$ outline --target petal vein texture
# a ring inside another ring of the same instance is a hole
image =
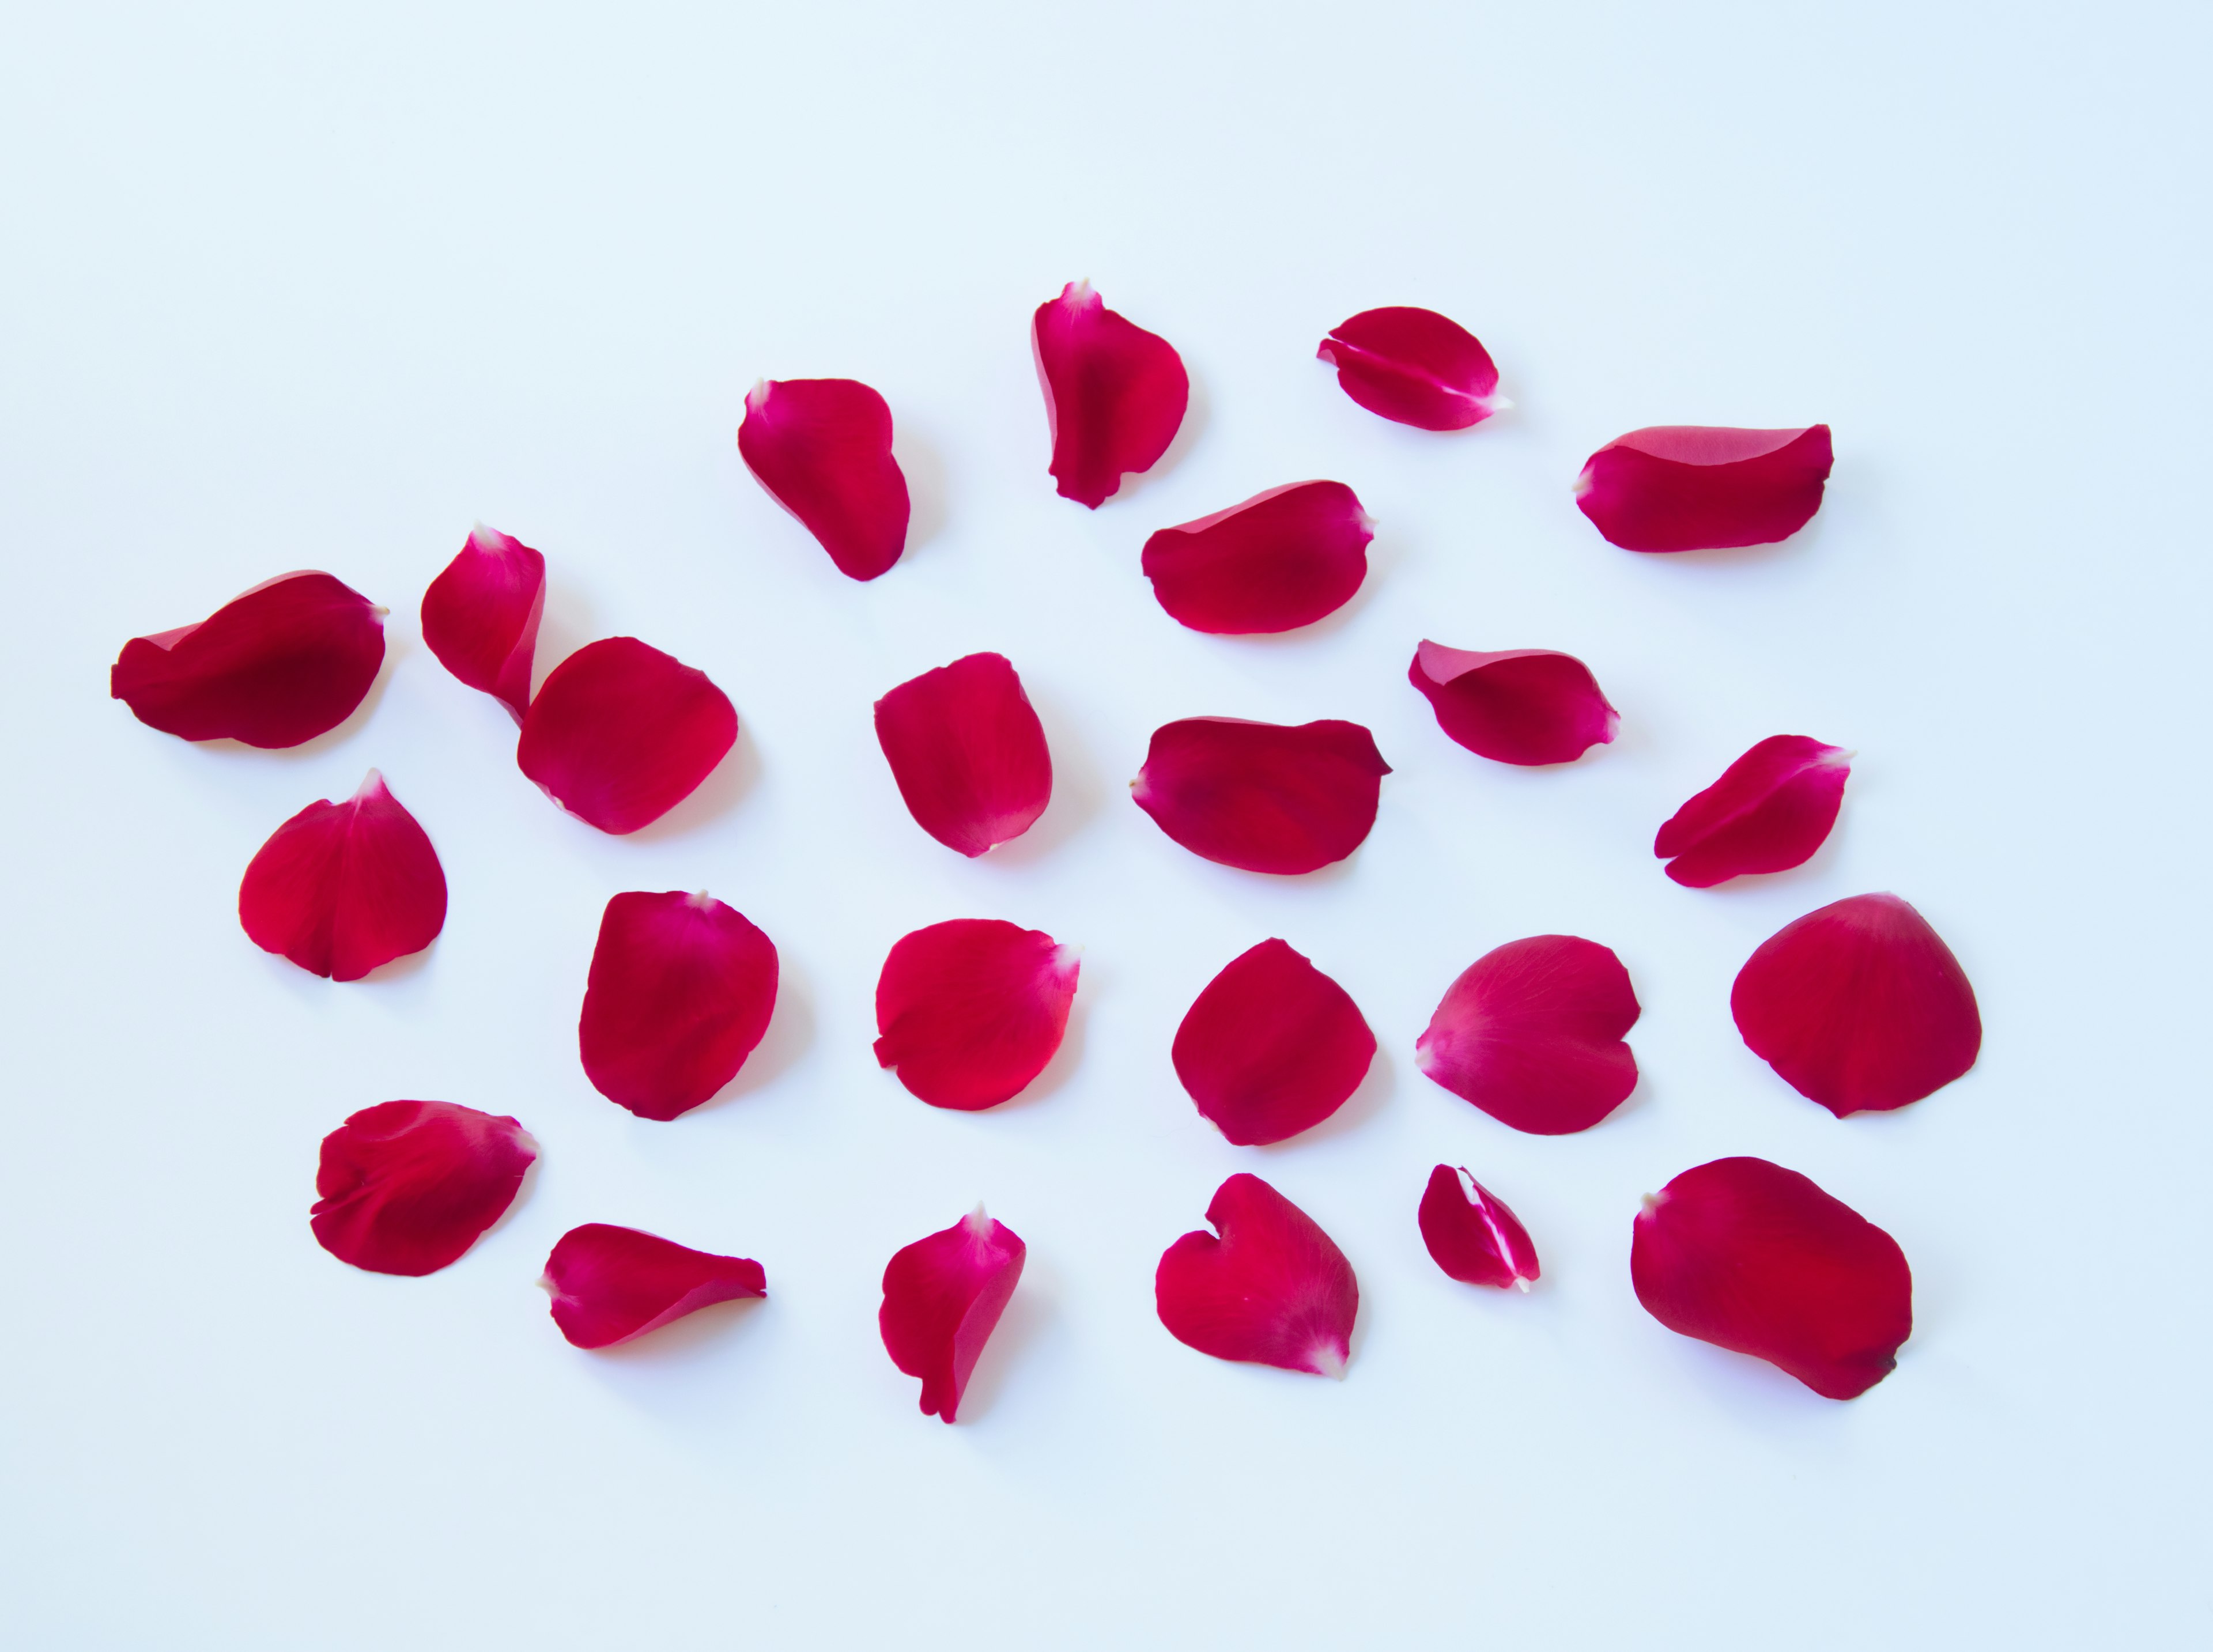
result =
[[[1726,427],[1650,427],[1620,436],[1590,456],[1575,486],[1578,506],[1608,541],[1625,549],[1653,553],[1736,547],[1779,542],[1802,528],[1819,509],[1833,459],[1830,428],[1819,425],[1786,430],[1753,430]]]
[[[1635,1089],[1637,1061],[1623,1039],[1641,1015],[1627,972],[1611,949],[1577,936],[1547,935],[1513,941],[1484,955],[1454,981],[1417,1045],[1417,1065],[1435,1082],[1515,1130],[1555,1136],[1588,1130],[1612,1113]]]
[[[323,1140],[310,1226],[319,1243],[337,1259],[368,1271],[421,1277],[443,1268],[460,1258],[510,1206],[537,1152],[535,1144],[516,1120],[441,1101],[395,1100],[372,1106],[352,1115]]]
[[[1537,1255],[1526,1229],[1510,1209],[1473,1179],[1466,1170],[1440,1164],[1434,1167],[1417,1210],[1418,1226],[1430,1254],[1448,1277],[1468,1283],[1504,1289],[1515,1286],[1525,1292],[1540,1276]]]
[[[523,720],[516,756],[521,771],[564,809],[602,831],[617,836],[641,830],[687,797],[718,765],[736,741],[739,720],[728,698],[701,672],[632,637],[618,637],[589,643],[558,665],[541,685]]]
[[[1545,765],[1573,761],[1593,746],[1612,742],[1619,718],[1582,661],[1564,653],[1538,649],[1480,652],[1451,649],[1426,640],[1420,643],[1409,670],[1409,681],[1430,701],[1440,727],[1453,741],[1483,757],[1519,765]]]
[[[238,903],[241,926],[255,944],[315,974],[340,981],[357,980],[383,964],[427,948],[442,930],[448,904],[448,889],[435,849],[422,828],[372,768],[357,793],[344,803],[314,802],[280,826],[253,856],[241,882]]]
[[[893,420],[883,398],[870,387],[850,379],[763,381],[747,395],[737,442],[744,462],[767,492],[817,539],[841,572],[859,582],[875,579],[892,568],[903,552],[909,524],[910,498],[903,473],[893,455]]]
[[[1375,1038],[1349,993],[1281,939],[1270,939],[1241,954],[1221,971],[1193,1003],[1175,1033],[1171,1057],[1179,1078],[1200,1113],[1233,1143],[1250,1146],[1281,1141],[1320,1124],[1348,1100],[1367,1074],[1376,1049]]]
[[[1358,1303],[1357,1283],[1350,1263],[1321,1228],[1268,1183],[1249,1173],[1239,1173],[1221,1184],[1205,1213],[1216,1234],[1198,1230],[1182,1235],[1164,1252],[1155,1275],[1156,1310],[1163,1325],[1179,1341],[1211,1356],[1339,1378],[1344,1375]]]
[[[1165,341],[1105,308],[1101,296],[1083,282],[1070,283],[1058,298],[1039,306],[1033,317],[1031,339],[1047,413],[1053,455],[1049,467],[1060,495],[1094,509],[1118,490],[1124,474],[1147,471],[1163,456],[1181,424],[1188,400],[1188,378],[1179,354]]]
[[[1142,568],[1162,607],[1178,622],[1196,631],[1217,634],[1277,633],[1315,623],[1351,600],[1366,576],[1373,525],[1350,487],[1332,481],[1312,481],[1280,486],[1207,517],[1154,533],[1143,547]]]
[[[1219,717],[1198,717],[1166,724],[1153,734],[1146,762],[1132,786],[1133,799],[1173,840],[1204,858],[1246,870],[1289,875],[1311,872],[1350,856],[1364,840],[1376,820],[1381,777],[1390,772],[1367,728],[1333,719],[1287,726]]]
[[[897,1252],[885,1270],[880,1326],[885,1347],[899,1371],[922,1380],[920,1411],[952,1424],[978,1358],[1019,1281],[1027,1253],[1023,1241],[979,1208],[970,1216]]]
[[[597,1349],[624,1344],[712,1304],[765,1296],[765,1270],[755,1261],[701,1252],[634,1228],[593,1222],[572,1228],[558,1241],[548,1257],[541,1283],[551,1293],[551,1314],[566,1340],[579,1348]]]
[[[1387,307],[1361,312],[1335,327],[1319,346],[1318,358],[1336,367],[1340,386],[1356,404],[1387,419],[1432,431],[1456,430],[1477,424],[1504,405],[1496,395],[1498,374],[1491,357],[1476,338],[1453,320],[1434,311],[1411,307]]]
[[[1781,735],[1761,741],[1729,765],[1716,782],[1686,802],[1658,832],[1655,855],[1669,861],[1666,875],[1689,887],[1709,887],[1740,875],[1780,871],[1802,864],[1825,843],[1837,819],[1850,769],[1850,753],[1805,736]]]
[[[1061,946],[1048,935],[999,920],[963,919],[941,923],[909,934],[894,944],[883,966],[876,992],[876,1058],[913,1094],[931,1106],[963,1112],[986,1109],[1011,1099],[1040,1074],[1061,1045],[1081,969],[1075,948]]]
[[[479,524],[472,529],[461,551],[427,589],[421,608],[422,631],[426,646],[459,681],[501,700],[520,724],[527,710],[535,649],[546,596],[545,560],[541,553],[510,537]]]
[[[1027,831],[1046,808],[1052,791],[1052,764],[1041,725],[1010,661],[998,654],[979,652],[933,670],[893,688],[875,704],[876,735],[911,816],[930,836],[973,858]]]

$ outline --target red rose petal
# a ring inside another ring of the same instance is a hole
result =
[[[382,964],[427,948],[443,929],[448,889],[436,851],[424,830],[371,769],[357,793],[345,802],[314,802],[280,826],[254,856],[242,880],[239,898],[241,924],[255,944],[320,976],[340,981],[357,980]]]
[[[524,718],[516,757],[521,770],[565,809],[602,831],[619,835],[636,832],[659,818],[697,789],[735,741],[739,722],[729,700],[704,674],[632,637],[617,637],[588,643],[557,666],[541,685]]]
[[[422,637],[430,650],[463,684],[500,699],[520,723],[528,708],[534,652],[546,595],[545,559],[540,552],[509,536],[478,523],[458,555],[428,588],[421,608]]]
[[[1052,473],[1060,495],[1095,509],[1119,489],[1124,473],[1146,472],[1163,456],[1182,423],[1188,399],[1188,379],[1180,357],[1168,343],[1107,309],[1087,281],[1069,284],[1059,297],[1039,306],[1033,317],[1032,339],[1052,443]]]
[[[1320,1226],[1264,1180],[1242,1173],[1222,1182],[1207,1209],[1206,1218],[1220,1236],[1198,1230],[1182,1235],[1163,1253],[1155,1277],[1156,1308],[1161,1321],[1178,1341],[1220,1359],[1257,1362],[1341,1379],[1345,1372],[1359,1296],[1350,1264]]]
[[[1348,1100],[1365,1076],[1376,1049],[1375,1039],[1349,993],[1282,940],[1270,938],[1226,965],[1195,1000],[1179,1027],[1171,1052],[1177,1075],[1200,1112],[1234,1144],[1250,1145],[1277,1143],[1321,1123]]]
[[[311,1226],[319,1244],[338,1259],[366,1271],[414,1277],[436,1271],[459,1259],[509,1208],[538,1151],[517,1120],[440,1101],[396,1100],[369,1106],[351,1116],[322,1142]]]
[[[1592,455],[1575,485],[1578,506],[1610,542],[1628,550],[1659,553],[1779,542],[1801,528],[1820,507],[1832,460],[1830,428],[1819,425],[1788,430],[1750,430],[1725,427],[1652,427],[1625,434]]]
[[[1011,1230],[987,1216],[980,1204],[970,1216],[897,1252],[885,1271],[880,1327],[887,1350],[900,1371],[922,1379],[920,1410],[952,1424],[974,1367],[1021,1277],[1027,1247]]]
[[[593,958],[579,1027],[580,1053],[588,1077],[603,1095],[645,1119],[668,1121],[706,1101],[733,1079],[766,1032],[777,995],[779,960],[770,938],[737,911],[706,893],[620,893],[607,902]]]
[[[554,1245],[540,1282],[551,1293],[551,1314],[566,1340],[579,1348],[597,1349],[625,1343],[715,1303],[765,1295],[765,1270],[756,1261],[699,1252],[635,1228],[592,1222],[572,1228]]]
[[[1633,1287],[1645,1309],[1672,1331],[1771,1362],[1826,1398],[1849,1400],[1876,1384],[1895,1368],[1895,1353],[1911,1332],[1911,1277],[1905,1258],[1894,1239],[1801,1174],[1755,1157],[1731,1157],[1688,1169],[1647,1200],[1635,1222],[1631,1264]]]
[[[1671,880],[1692,887],[1709,887],[1739,875],[1784,870],[1801,864],[1819,849],[1833,827],[1850,770],[1850,753],[1803,736],[1777,735],[1761,741],[1730,765],[1716,782],[1686,802],[1658,832],[1655,855],[1672,862],[1665,869]]]
[[[1346,857],[1363,843],[1375,822],[1381,777],[1389,772],[1368,728],[1350,722],[1329,720],[1286,726],[1221,717],[1198,717],[1166,724],[1153,734],[1146,762],[1132,786],[1133,799],[1173,840],[1203,857],[1243,869],[1281,875],[1305,874]]]
[[[1374,527],[1351,489],[1336,481],[1314,481],[1279,486],[1221,512],[1151,534],[1143,550],[1142,568],[1162,607],[1180,623],[1195,631],[1217,634],[1276,633],[1314,623],[1345,604],[1359,588],[1368,570],[1366,552]]]
[[[1024,832],[1045,810],[1052,792],[1052,764],[1041,725],[1009,661],[997,654],[979,652],[923,674],[891,690],[874,706],[877,737],[905,803],[918,826],[940,842],[972,858]]]
[[[1589,1129],[1614,1110],[1634,1090],[1637,1074],[1634,1056],[1623,1039],[1641,1013],[1626,972],[1611,949],[1576,936],[1547,935],[1513,941],[1486,954],[1454,981],[1417,1045],[1417,1065],[1432,1080],[1510,1127],[1537,1135],[1560,1135]]]
[[[1454,1280],[1502,1289],[1515,1286],[1525,1292],[1539,1276],[1538,1258],[1526,1229],[1512,1211],[1464,1169],[1440,1164],[1434,1168],[1418,1208],[1418,1223],[1426,1247],[1441,1269]]]
[[[877,1039],[873,1048],[881,1067],[897,1068],[899,1080],[911,1093],[933,1106],[965,1111],[982,1110],[1010,1100],[1045,1070],[1062,1043],[1081,969],[1075,948],[1059,945],[1050,936],[998,920],[967,919],[941,923],[909,934],[894,944],[884,964],[876,991]]]
[[[1584,663],[1570,655],[1542,649],[1478,652],[1450,649],[1424,639],[1410,665],[1409,680],[1430,701],[1440,726],[1453,741],[1485,758],[1524,766],[1572,762],[1591,747],[1613,741],[1619,719]]]
[[[1336,327],[1319,345],[1318,357],[1337,367],[1340,386],[1360,405],[1387,418],[1426,430],[1451,430],[1472,426],[1507,404],[1495,394],[1499,375],[1491,357],[1475,337],[1442,314],[1414,307],[1387,307],[1359,313]]]
[[[820,541],[840,571],[857,581],[872,580],[891,569],[903,552],[909,522],[910,502],[905,478],[892,453],[893,430],[890,412],[882,397],[869,386],[850,379],[761,381],[747,397],[737,442],[744,461],[765,490]]]
[[[1967,1072],[1978,1057],[1982,1029],[1974,992],[1954,954],[1913,907],[1892,893],[1869,893],[1832,903],[1789,923],[1756,950],[1735,978],[1730,1002],[1734,1020],[1747,1044],[1795,1088],[1841,1118],[1856,1112],[1892,1110],[1920,1100]]]
[[[125,701],[142,722],[191,741],[231,738],[264,749],[296,747],[338,725],[360,704],[375,678],[385,654],[381,610],[328,574],[311,571],[282,575],[241,595],[200,623],[128,641],[111,671],[111,698]]]

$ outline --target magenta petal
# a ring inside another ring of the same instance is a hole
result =
[[[1779,542],[1801,528],[1819,509],[1833,459],[1830,428],[1819,425],[1788,430],[1752,430],[1727,427],[1652,427],[1625,434],[1592,455],[1575,485],[1578,506],[1610,542],[1628,550],[1659,553]]]
[[[422,603],[421,619],[424,643],[456,678],[467,686],[502,700],[520,723],[528,707],[535,647],[546,593],[543,554],[511,537],[479,524],[472,531],[462,550],[430,586]]]
[[[1495,394],[1499,376],[1491,357],[1475,337],[1442,314],[1414,307],[1387,307],[1359,313],[1331,331],[1318,349],[1319,358],[1335,366],[1344,391],[1363,408],[1397,422],[1430,430],[1454,430],[1474,425],[1504,405]]]
[[[1453,649],[1424,639],[1410,665],[1409,680],[1430,701],[1440,726],[1457,744],[1494,760],[1525,766],[1572,762],[1591,747],[1613,741],[1619,719],[1584,663],[1570,655],[1542,649],[1479,652]]]
[[[1194,1001],[1178,1029],[1171,1052],[1175,1071],[1199,1111],[1234,1144],[1250,1145],[1278,1142],[1318,1125],[1335,1113],[1362,1083],[1377,1048],[1375,1037],[1349,993],[1281,939],[1270,939],[1247,951],[1224,967]]]
[[[281,825],[254,856],[241,882],[238,903],[241,924],[255,944],[320,976],[340,981],[357,980],[382,964],[427,948],[442,930],[448,904],[448,890],[436,851],[424,830],[371,769],[357,793],[344,803],[316,801]]]
[[[1730,997],[1734,1018],[1747,1044],[1795,1088],[1841,1118],[1856,1112],[1892,1110],[1920,1100],[1967,1072],[1978,1057],[1982,1030],[1974,992],[1955,957],[1915,908],[1892,893],[1869,893],[1833,903],[1791,922],[1759,948],[1739,972]]]
[[[1601,1120],[1629,1096],[1637,1082],[1635,1058],[1623,1039],[1641,1014],[1626,972],[1611,949],[1579,937],[1547,935],[1511,942],[1486,954],[1454,981],[1417,1045],[1418,1067],[1430,1079],[1511,1127],[1533,1134],[1559,1135],[1587,1130]]]
[[[1539,1260],[1527,1231],[1509,1207],[1478,1183],[1466,1170],[1440,1164],[1434,1168],[1418,1208],[1418,1222],[1424,1243],[1434,1260],[1448,1277],[1468,1283],[1526,1290],[1539,1276]]]
[[[697,1251],[637,1229],[593,1222],[574,1228],[562,1236],[549,1255],[541,1283],[551,1293],[551,1314],[567,1341],[579,1348],[595,1349],[622,1344],[717,1302],[765,1296],[765,1275],[759,1262]]]
[[[1741,875],[1780,871],[1801,864],[1822,845],[1836,820],[1850,767],[1850,753],[1805,736],[1777,735],[1761,741],[1731,765],[1715,783],[1687,801],[1658,832],[1654,853],[1672,863],[1665,869],[1669,878],[1691,887],[1708,887]]]
[[[1199,1230],[1183,1234],[1164,1252],[1155,1275],[1156,1310],[1164,1326],[1180,1341],[1216,1358],[1256,1362],[1339,1379],[1344,1375],[1358,1303],[1357,1283],[1348,1260],[1320,1227],[1265,1180],[1241,1173],[1222,1182],[1205,1213],[1219,1236]]]
[[[1218,717],[1199,717],[1164,724],[1152,736],[1146,763],[1132,785],[1133,799],[1173,840],[1204,858],[1247,870],[1282,875],[1306,874],[1346,857],[1365,840],[1377,816],[1381,777],[1390,772],[1367,728],[1335,719],[1286,726]]]
[[[441,1101],[394,1100],[357,1111],[323,1139],[311,1226],[319,1244],[338,1259],[366,1271],[407,1276],[425,1276],[455,1261],[509,1208],[536,1155],[536,1146],[516,1120]]]
[[[1040,723],[1010,662],[1001,655],[979,652],[923,674],[889,691],[874,707],[877,737],[906,805],[918,826],[942,844],[973,858],[1025,832],[1045,810],[1052,792],[1052,764]]]
[[[1010,1100],[1044,1070],[1061,1045],[1081,970],[1075,948],[1059,946],[1049,935],[998,920],[966,919],[938,924],[909,934],[894,944],[884,964],[876,993],[877,1039],[873,1049],[881,1066],[897,1069],[899,1080],[911,1094],[932,1106],[964,1112],[985,1109]]]
[[[703,673],[632,637],[619,637],[590,643],[561,662],[546,678],[524,717],[516,757],[521,771],[566,810],[601,830],[619,836],[643,828],[690,795],[725,756],[735,741],[739,721],[729,701]]]
[[[1351,489],[1338,482],[1314,481],[1283,485],[1213,515],[1151,534],[1143,550],[1142,568],[1162,607],[1182,625],[1198,631],[1219,634],[1275,633],[1314,623],[1344,605],[1357,591],[1367,573],[1366,552],[1374,527]]]
[[[1123,474],[1147,471],[1163,456],[1181,424],[1188,399],[1188,379],[1180,358],[1171,344],[1105,308],[1101,297],[1085,282],[1069,284],[1059,297],[1039,306],[1033,317],[1032,339],[1052,443],[1052,473],[1060,495],[1095,509],[1119,489]]]
[[[744,461],[765,490],[820,541],[840,571],[857,581],[872,580],[891,569],[904,550],[911,507],[905,480],[893,454],[893,421],[882,396],[864,383],[844,379],[762,381],[747,396],[737,442]]]
[[[988,1217],[980,1205],[970,1216],[897,1252],[885,1270],[880,1326],[886,1349],[900,1371],[922,1380],[920,1410],[952,1424],[974,1367],[1020,1278],[1026,1255],[1026,1245],[1011,1229]]]

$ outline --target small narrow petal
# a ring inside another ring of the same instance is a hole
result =
[[[970,1216],[897,1252],[885,1271],[879,1326],[887,1351],[900,1371],[922,1380],[920,1411],[952,1424],[975,1366],[1020,1278],[1027,1247],[1013,1231],[987,1216],[980,1204]]]
[[[1479,1184],[1466,1169],[1439,1164],[1434,1168],[1419,1205],[1418,1223],[1426,1247],[1441,1269],[1451,1278],[1472,1284],[1527,1290],[1540,1276],[1537,1255],[1526,1229],[1509,1208]]]
[[[1611,1113],[1635,1088],[1638,1070],[1625,1037],[1642,1013],[1625,970],[1611,949],[1576,936],[1546,935],[1508,942],[1478,959],[1452,984],[1417,1045],[1417,1065],[1430,1079],[1510,1127],[1532,1134],[1560,1135],[1587,1130]]]
[[[1826,424],[1785,430],[1753,430],[1726,427],[1649,427],[1622,436],[1592,455],[1575,485],[1578,506],[1611,544],[1636,552],[1665,552],[1769,544],[1786,539],[1805,526],[1819,509],[1832,461],[1831,431]]]
[[[737,442],[743,460],[765,489],[819,540],[840,571],[857,581],[873,580],[889,570],[903,552],[909,523],[910,503],[905,479],[892,453],[893,425],[888,406],[877,391],[855,380],[763,381],[747,395]]]
[[[1211,1356],[1339,1378],[1344,1375],[1359,1299],[1356,1275],[1342,1253],[1319,1225],[1264,1180],[1241,1173],[1222,1183],[1205,1214],[1216,1234],[1198,1230],[1184,1234],[1164,1252],[1155,1275],[1156,1310],[1164,1326],[1180,1342]]]
[[[923,674],[891,690],[874,706],[876,735],[903,798],[918,825],[942,843],[972,858],[1021,834],[1044,813],[1052,793],[1052,763],[1040,722],[1009,661],[997,654],[979,652]]]
[[[1105,308],[1101,296],[1083,282],[1069,284],[1059,297],[1039,306],[1033,319],[1032,343],[1047,413],[1053,455],[1049,468],[1061,496],[1095,509],[1119,489],[1124,474],[1147,471],[1164,455],[1182,423],[1188,399],[1188,379],[1180,357],[1168,343]]]
[[[1892,1111],[1922,1099],[1969,1071],[1978,1056],[1982,1031],[1975,994],[1955,956],[1913,906],[1891,893],[1869,893],[1831,904],[1792,922],[1758,948],[1736,977],[1730,1001],[1734,1021],[1747,1045],[1795,1089],[1841,1118],[1857,1111]]]
[[[1314,624],[1348,602],[1364,581],[1373,525],[1350,487],[1333,481],[1312,481],[1280,486],[1227,509],[1150,535],[1143,550],[1142,568],[1162,607],[1178,622],[1196,631],[1219,634],[1277,633]]]
[[[435,1272],[459,1259],[509,1208],[538,1151],[517,1120],[440,1101],[396,1100],[372,1106],[352,1115],[323,1140],[311,1226],[318,1242],[337,1259],[365,1271],[414,1277]]]
[[[452,674],[466,685],[501,700],[520,724],[528,707],[536,643],[546,598],[546,564],[542,554],[512,537],[478,523],[455,558],[430,586],[422,602],[421,619],[424,643]]]
[[[719,764],[735,741],[739,721],[729,699],[704,674],[634,638],[619,636],[588,643],[557,666],[543,682],[523,721],[517,752],[518,766],[562,808],[604,832],[618,835],[640,831],[688,796]]]
[[[427,948],[442,930],[448,904],[448,888],[434,847],[416,819],[393,797],[374,768],[346,802],[315,802],[281,825],[254,856],[241,882],[238,903],[241,924],[255,944],[315,974],[340,981],[357,980],[383,964]]]
[[[1409,680],[1430,701],[1441,728],[1463,747],[1495,760],[1524,766],[1572,762],[1591,747],[1613,741],[1619,719],[1584,663],[1571,655],[1542,649],[1478,652],[1451,649],[1426,640],[1420,643],[1410,668]]]
[[[623,1344],[717,1302],[765,1296],[765,1275],[759,1262],[694,1250],[635,1228],[593,1222],[572,1228],[555,1243],[540,1283],[551,1293],[551,1314],[567,1341],[580,1348],[598,1349]]]
[[[1462,430],[1478,423],[1505,405],[1496,394],[1499,375],[1491,357],[1475,336],[1437,312],[1413,307],[1387,307],[1361,312],[1333,328],[1319,347],[1318,357],[1337,368],[1341,387],[1359,405],[1395,422],[1436,431]]]
[[[1171,1052],[1178,1077],[1198,1109],[1233,1143],[1249,1146],[1281,1141],[1323,1122],[1350,1098],[1367,1074],[1377,1045],[1373,1033],[1349,993],[1281,939],[1268,939],[1225,966],[1195,1000],[1179,1027]]]
[[[1332,719],[1288,726],[1219,717],[1198,717],[1166,724],[1153,734],[1146,762],[1132,786],[1133,799],[1173,840],[1204,858],[1247,870],[1281,875],[1306,874],[1348,856],[1366,839],[1377,814],[1381,777],[1390,772],[1367,728]]]
[[[876,992],[877,1038],[873,1050],[881,1066],[893,1069],[906,1090],[933,1106],[961,1111],[979,1111],[1010,1100],[1043,1071],[1061,1045],[1081,970],[1076,948],[1060,946],[1049,935],[998,920],[966,919],[941,923],[909,934],[894,944],[883,966]]]
[[[1820,847],[1836,822],[1850,769],[1850,753],[1804,735],[1777,735],[1761,741],[1729,765],[1716,782],[1686,802],[1658,832],[1654,853],[1671,863],[1665,869],[1670,879],[1691,887],[1709,887],[1740,875],[1780,871],[1802,864]]]
[[[1826,1399],[1850,1399],[1865,1392],[1894,1369],[1896,1351],[1911,1332],[1911,1275],[1905,1258],[1894,1239],[1801,1174],[1756,1157],[1731,1157],[1688,1169],[1646,1201],[1634,1224],[1631,1266],[1634,1289],[1645,1309],[1671,1331],[1771,1362]]]

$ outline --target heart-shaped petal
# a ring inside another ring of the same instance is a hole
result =
[[[1515,1129],[1543,1135],[1572,1134],[1596,1125],[1629,1096],[1637,1082],[1635,1058],[1623,1039],[1641,1013],[1626,972],[1611,949],[1577,936],[1539,936],[1509,942],[1478,959],[1452,984],[1417,1045],[1418,1067],[1435,1082]]]
[[[1180,1342],[1220,1359],[1261,1363],[1342,1379],[1359,1301],[1356,1279],[1344,1254],[1318,1224],[1265,1180],[1241,1173],[1221,1184],[1205,1213],[1216,1234],[1196,1230],[1180,1236],[1163,1254],[1155,1275],[1156,1309],[1163,1326]]]

